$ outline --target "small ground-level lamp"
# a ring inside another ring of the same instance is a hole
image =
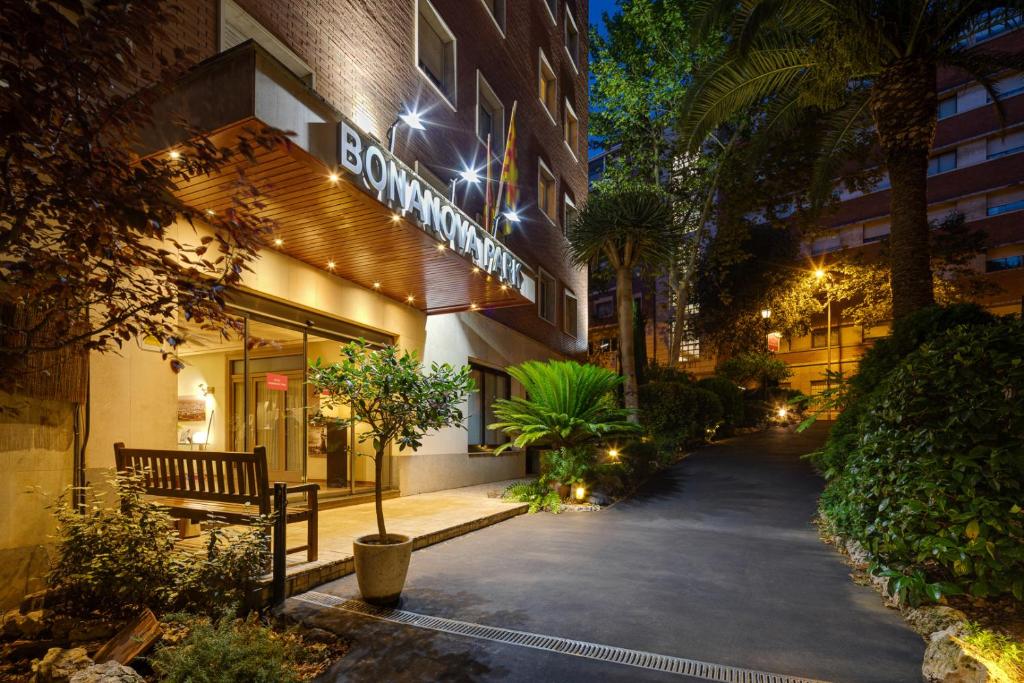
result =
[[[782,406],[777,409],[777,416],[781,419],[786,419],[788,415],[788,408]]]
[[[619,456],[619,450],[616,448],[610,448],[608,451],[608,456],[612,459],[617,460]]]
[[[821,268],[817,268],[814,272],[814,275],[816,279],[820,280],[824,278],[826,273],[825,274],[825,270]]]
[[[586,494],[586,488],[582,485],[576,485],[574,493],[577,500],[581,501],[585,498]]]

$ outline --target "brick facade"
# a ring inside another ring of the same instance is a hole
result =
[[[456,102],[448,103],[421,72],[416,63],[416,17],[419,0],[298,0],[286,3],[275,0],[238,0],[237,4],[305,62],[315,75],[315,91],[336,109],[382,141],[396,115],[410,107],[419,107],[430,127],[424,135],[399,128],[394,152],[411,166],[417,161],[446,183],[475,158],[477,168],[483,170],[485,151],[476,134],[477,69],[504,105],[506,123],[514,101],[518,102],[516,124],[521,222],[506,242],[533,269],[542,268],[559,280],[557,325],[541,320],[532,306],[490,311],[488,315],[567,355],[581,355],[586,349],[586,274],[569,267],[562,223],[564,195],[570,195],[578,206],[586,199],[587,59],[586,38],[587,0],[559,0],[554,21],[546,8],[547,0],[508,1],[504,36],[489,15],[483,0],[432,0],[432,6],[456,38]],[[180,23],[170,29],[171,39],[195,50],[201,60],[219,51],[220,0],[184,0]],[[537,161],[541,158],[556,178],[558,215],[554,224],[537,209]],[[541,49],[557,76],[558,115],[553,121],[538,98],[538,63]],[[562,288],[572,291],[579,298],[578,335],[574,338],[562,330]],[[567,99],[579,119],[580,150],[575,157],[563,140],[563,111]],[[566,13],[570,11],[580,30],[580,64],[575,69],[564,44]],[[471,216],[482,211],[482,191],[471,192],[465,203],[461,186],[459,202]],[[491,161],[495,187],[501,163],[500,154]]]

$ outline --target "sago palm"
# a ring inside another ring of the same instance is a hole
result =
[[[615,272],[619,346],[622,373],[624,378],[624,405],[632,411],[630,419],[637,422],[638,399],[632,323],[633,319],[633,274],[638,267],[653,270],[669,264],[680,237],[665,195],[656,185],[622,185],[592,193],[569,232],[570,255],[576,265],[583,266],[604,257]]]
[[[940,67],[958,68],[983,85],[998,108],[999,104],[992,77],[1002,69],[1024,67],[1022,55],[969,44],[970,35],[994,20],[1019,21],[1023,0],[704,0],[700,19],[705,33],[726,30],[730,46],[726,53],[700,70],[683,106],[682,129],[693,147],[699,146],[709,132],[735,115],[767,104],[767,115],[760,125],[763,133],[794,123],[809,108],[824,116],[821,157],[816,176],[828,182],[857,135],[874,134],[891,181],[891,285],[895,319],[934,302],[928,244],[927,165],[937,123],[937,72]]]
[[[499,422],[489,425],[489,429],[501,430],[513,439],[496,449],[496,454],[510,447],[520,448],[536,444],[555,449],[570,448],[596,442],[609,436],[637,432],[639,427],[628,420],[631,412],[618,406],[614,392],[622,380],[615,372],[593,365],[582,365],[573,361],[530,361],[508,369],[509,374],[521,384],[527,393],[527,398],[498,399],[493,405],[493,410]]]

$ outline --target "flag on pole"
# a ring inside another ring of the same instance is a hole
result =
[[[507,138],[505,146],[499,182],[498,194],[495,205],[495,216],[500,212],[501,193],[503,188],[505,192],[505,205],[506,209],[514,211],[517,205],[518,197],[518,173],[515,148],[516,137],[515,132],[515,115],[518,101],[514,101],[511,111]],[[505,234],[510,234],[511,226],[506,223]]]
[[[492,177],[491,174],[491,159],[492,155],[491,148],[491,142],[492,138],[489,132],[486,139],[485,160],[485,165],[486,169],[485,176],[485,199],[483,211],[483,224],[486,230],[490,230],[491,220],[491,210],[494,199],[492,195],[491,184]]]

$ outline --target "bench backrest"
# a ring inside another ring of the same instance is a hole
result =
[[[255,446],[253,453],[235,452],[160,450],[126,448],[123,443],[116,443],[114,447],[117,470],[122,472],[132,470],[142,475],[146,494],[223,502],[252,504],[258,506],[262,515],[271,512],[266,450],[264,446]]]

